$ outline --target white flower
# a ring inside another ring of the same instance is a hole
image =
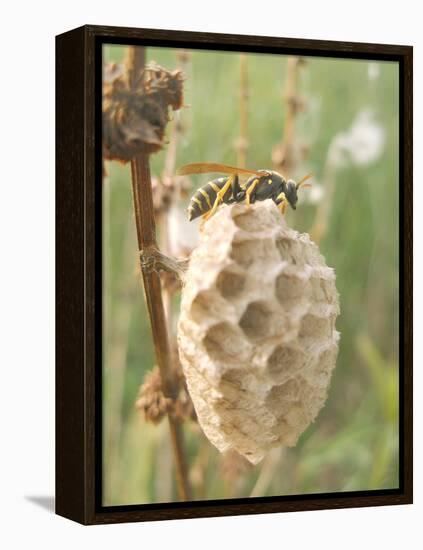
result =
[[[307,201],[312,204],[316,204],[320,202],[324,198],[325,192],[324,188],[321,184],[317,183],[313,183],[311,188],[307,194]]]
[[[383,152],[386,136],[386,132],[382,125],[376,121],[373,112],[367,109],[359,112],[348,131],[337,134],[333,139],[329,147],[328,156],[328,162],[337,167],[343,167],[350,163],[361,166],[369,164],[377,160]]]

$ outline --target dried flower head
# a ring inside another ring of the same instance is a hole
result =
[[[146,374],[144,381],[140,388],[136,404],[136,408],[142,412],[146,421],[151,422],[155,424],[159,423],[172,407],[172,399],[164,397],[162,387],[162,383],[158,367],[154,367],[154,369]]]
[[[111,160],[129,161],[135,155],[142,152],[151,153],[158,151],[163,147],[165,130],[169,117],[169,108],[176,110],[182,107],[183,101],[183,76],[180,70],[170,71],[158,66],[148,66],[143,70],[134,87],[129,86],[128,77],[122,66],[112,65],[105,69],[104,73],[103,94],[103,141],[104,157]]]
[[[192,402],[187,390],[184,376],[180,367],[177,370],[175,376],[178,388],[178,396],[174,399],[165,397],[163,393],[161,377],[158,367],[154,367],[152,371],[148,372],[145,377],[144,382],[140,387],[138,397],[135,405],[138,410],[143,413],[143,416],[146,421],[158,424],[166,414],[172,414],[178,420],[182,422],[188,419],[195,420],[196,416]]]
[[[294,145],[290,143],[281,142],[276,144],[272,151],[272,162],[275,168],[279,170],[280,172],[292,175],[294,169],[298,162],[298,149]]]
[[[306,234],[300,234],[288,227],[273,201],[269,200],[249,206],[237,204],[223,207],[204,225],[199,245],[192,254],[183,289],[178,334],[180,359],[201,427],[211,442],[222,452],[233,449],[256,464],[272,446],[293,446],[324,405],[332,371],[335,366],[339,335],[335,329],[335,321],[339,311],[334,271],[327,266],[317,247]]]
[[[179,196],[184,197],[191,188],[191,183],[188,177],[174,176],[165,176],[161,177],[152,177],[152,182],[153,204],[155,216],[158,217],[168,212],[175,199]]]
[[[177,57],[180,63],[183,64],[185,64],[189,62],[192,56],[191,52],[188,50],[182,49],[177,51]]]

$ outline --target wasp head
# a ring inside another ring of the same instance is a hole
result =
[[[293,181],[295,180],[288,180],[286,184],[285,195],[291,207],[295,210],[298,199],[298,190],[304,187],[310,187],[311,185],[305,182],[312,176],[311,172],[304,177],[298,182]]]
[[[289,203],[291,207],[295,210],[298,199],[297,188],[297,183],[292,180],[288,180],[286,184],[285,196]]]

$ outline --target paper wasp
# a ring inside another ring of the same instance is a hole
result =
[[[301,187],[311,186],[305,181],[313,175],[309,173],[298,183],[290,179],[286,180],[281,174],[270,170],[251,170],[230,166],[224,164],[207,162],[189,164],[182,167],[176,172],[180,175],[184,175],[217,172],[228,174],[228,176],[218,178],[210,181],[198,189],[192,197],[188,209],[188,216],[190,221],[200,216],[207,219],[213,215],[221,203],[229,204],[242,202],[245,198],[247,206],[257,200],[262,201],[271,198],[279,208],[281,212],[285,213],[288,203],[295,211],[298,198],[297,193]],[[238,175],[246,175],[250,176],[244,184],[240,184]]]

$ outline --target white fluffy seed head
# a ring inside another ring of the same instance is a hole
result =
[[[178,327],[178,342],[180,358],[200,425],[208,438],[221,452],[234,449],[253,463],[258,463],[269,448],[280,445],[294,446],[301,434],[315,418],[325,402],[331,374],[336,362],[339,334],[334,328],[339,309],[334,270],[327,266],[317,247],[306,234],[300,234],[288,227],[273,201],[269,200],[248,206],[237,204],[223,207],[204,225],[199,245],[192,254],[182,294],[181,311]]]

